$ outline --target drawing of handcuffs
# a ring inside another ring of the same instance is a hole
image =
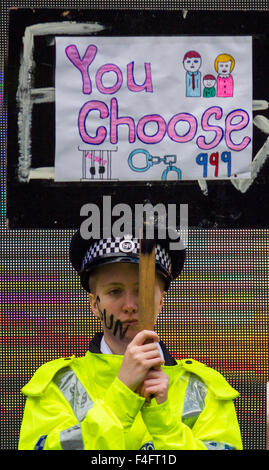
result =
[[[144,172],[151,168],[154,165],[162,163],[169,166],[162,172],[161,180],[166,180],[169,172],[172,171],[176,172],[178,181],[180,180],[182,175],[181,170],[177,167],[173,165],[177,160],[177,155],[165,155],[164,157],[156,156],[152,156],[147,150],[143,149],[136,149],[130,153],[128,160],[129,167],[134,171],[139,172]],[[134,166],[133,161],[133,157],[138,154],[143,154],[146,158],[146,166],[142,167],[138,167]]]

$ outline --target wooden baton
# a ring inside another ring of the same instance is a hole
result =
[[[154,331],[154,309],[155,287],[155,244],[154,240],[144,240],[140,238],[139,263],[139,293],[138,306],[139,314],[138,323],[140,332],[144,329]],[[149,403],[153,395],[145,399]],[[136,392],[140,394],[142,384]],[[147,339],[145,343],[151,342],[152,341]]]
[[[139,317],[138,322],[140,331],[145,329],[153,331],[154,329],[154,309],[155,287],[155,240],[150,240],[140,239],[139,264],[139,298],[138,303]]]

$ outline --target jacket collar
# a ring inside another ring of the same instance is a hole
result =
[[[103,333],[100,333],[100,332],[95,334],[89,345],[89,351],[93,353],[101,354],[100,346]],[[168,366],[172,366],[177,364],[174,358],[171,356],[166,347],[162,341],[160,341],[160,345],[162,349],[164,357],[165,363],[164,365]]]

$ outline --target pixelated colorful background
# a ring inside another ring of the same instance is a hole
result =
[[[191,230],[189,235],[188,259],[181,277],[174,284],[167,297],[164,310],[158,321],[157,330],[175,358],[192,357],[220,371],[241,394],[236,405],[245,448],[265,448],[266,438],[266,379],[268,375],[268,358],[267,354],[268,334],[268,231],[263,230],[221,231]],[[24,402],[20,389],[31,377],[34,371],[43,363],[61,356],[82,355],[87,351],[89,340],[100,326],[89,311],[87,295],[81,288],[78,280],[69,264],[68,255],[68,243],[73,231],[8,231],[2,225],[1,260],[1,316],[2,322],[1,379],[1,423],[3,431],[1,435],[1,447],[7,449],[16,448]]]

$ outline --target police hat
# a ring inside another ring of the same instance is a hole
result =
[[[80,276],[82,287],[90,293],[89,280],[91,272],[96,268],[103,265],[120,262],[139,263],[139,255],[140,241],[129,233],[121,237],[114,237],[102,239],[91,238],[87,239],[83,238],[79,230],[77,230],[71,239],[69,252],[71,264]],[[169,228],[169,235],[174,230],[173,237],[166,237],[161,239],[154,236],[156,267],[156,271],[165,279],[165,289],[167,290],[172,280],[176,279],[182,270],[186,255],[186,250],[180,242],[180,249],[171,249],[171,243],[175,243],[175,238],[177,235],[177,243],[179,239],[179,234],[175,229]]]

